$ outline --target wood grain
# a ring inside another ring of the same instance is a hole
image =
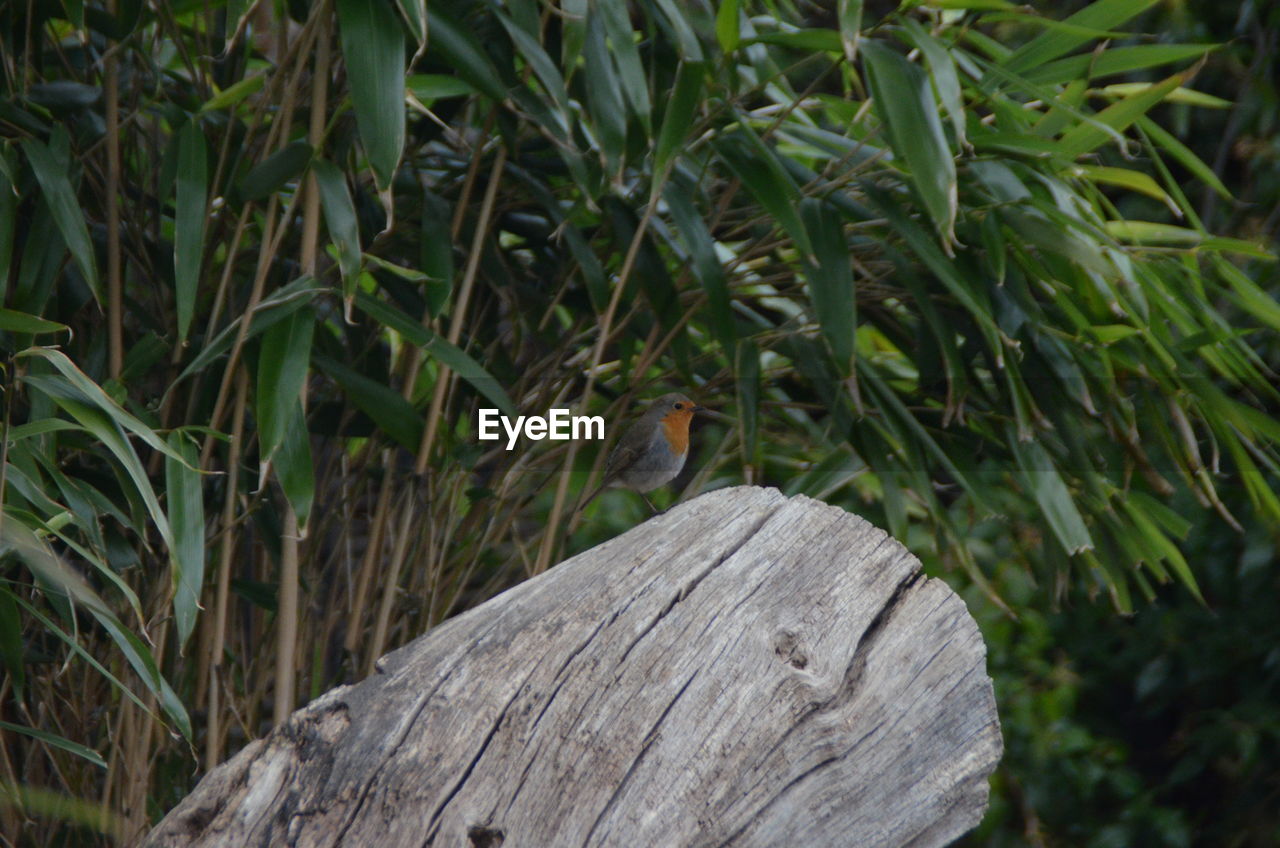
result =
[[[788,498],[771,489],[739,487],[702,495],[459,616],[381,660],[375,676],[321,696],[268,738],[256,741],[211,773],[150,833],[147,845],[610,846],[929,846],[946,844],[979,823],[1002,745],[984,644],[962,601],[940,581],[923,577],[918,561],[887,535],[856,516],[805,497]]]

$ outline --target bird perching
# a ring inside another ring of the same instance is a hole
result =
[[[669,393],[652,402],[644,414],[625,431],[608,457],[602,481],[581,504],[579,513],[606,487],[619,487],[639,492],[654,513],[658,511],[644,494],[673,480],[682,469],[688,454],[690,422],[695,414],[703,409],[683,394]]]

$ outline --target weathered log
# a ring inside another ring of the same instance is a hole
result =
[[[208,775],[148,836],[148,845],[588,846],[942,846],[979,823],[1002,746],[984,644],[962,601],[941,581],[923,577],[918,561],[898,543],[859,517],[804,497],[787,498],[775,490],[741,487],[704,494],[455,618],[380,660],[379,674],[325,694]]]

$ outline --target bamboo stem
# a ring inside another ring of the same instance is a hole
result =
[[[673,160],[669,162],[651,188],[649,200],[634,233],[600,327],[580,405],[580,414],[586,414],[595,380],[612,328],[612,324],[623,292],[633,270],[638,251],[653,215],[663,187],[670,175]],[[572,439],[559,477],[552,509],[547,521],[534,566],[534,574],[544,572],[549,566],[555,545],[561,536],[557,530],[562,522],[569,484],[579,442]]]
[[[276,682],[273,717],[273,723],[278,727],[287,721],[295,706],[297,685],[297,656],[300,598],[300,556],[301,534],[297,513],[286,497],[285,501],[281,545],[281,570],[277,614]],[[312,148],[318,150],[323,140],[329,70],[329,19],[323,3],[315,36],[318,44],[312,93],[309,137]],[[318,182],[312,172],[307,182],[300,261],[303,273],[316,275],[321,208]],[[305,412],[308,388],[304,382],[300,392],[300,401]],[[308,438],[304,431],[300,438]]]
[[[205,770],[210,770],[221,761],[223,737],[220,705],[222,664],[227,638],[232,560],[237,539],[235,517],[241,450],[244,438],[244,416],[248,392],[248,375],[241,369],[237,376],[237,380],[232,422],[232,431],[228,454],[226,484],[221,523],[223,533],[220,546],[214,611],[214,625],[211,647],[213,655],[209,668]]]
[[[376,620],[369,653],[366,658],[366,675],[372,675],[376,669],[376,663],[382,654],[389,629],[389,622],[398,588],[400,568],[406,558],[412,531],[416,498],[416,486],[412,484],[406,490],[401,511],[401,520],[395,539],[395,546]]]
[[[499,145],[488,183],[486,187],[458,297],[452,314],[447,340],[455,346],[459,341],[473,289],[483,248],[483,242],[488,232],[497,190],[506,163],[507,155],[505,146]],[[425,473],[437,431],[445,393],[452,376],[452,370],[442,364],[439,371],[423,437],[418,451],[415,472],[419,476]]]
[[[384,548],[383,539],[387,523],[392,489],[392,474],[393,450],[386,448],[383,452],[384,472],[366,546],[357,578],[356,591],[349,618],[343,646],[348,656],[354,657],[357,646],[363,642],[363,620],[375,568]],[[358,664],[353,659],[353,667]]]
[[[107,213],[107,278],[108,322],[108,372],[112,378],[118,379],[123,369],[124,348],[123,339],[123,290],[120,236],[119,188],[120,184],[119,92],[118,62],[115,52],[109,50],[104,60],[105,134],[107,161],[106,189]],[[116,15],[117,0],[108,0],[107,11],[109,15]]]

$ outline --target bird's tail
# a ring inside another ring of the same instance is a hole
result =
[[[602,480],[578,505],[574,512],[575,515],[580,515],[583,511],[605,487],[607,481]]]
[[[607,480],[603,480],[583,499],[581,499],[578,505],[570,515],[568,527],[568,532],[573,533],[577,528],[581,520],[583,511],[590,503],[605,487]]]

